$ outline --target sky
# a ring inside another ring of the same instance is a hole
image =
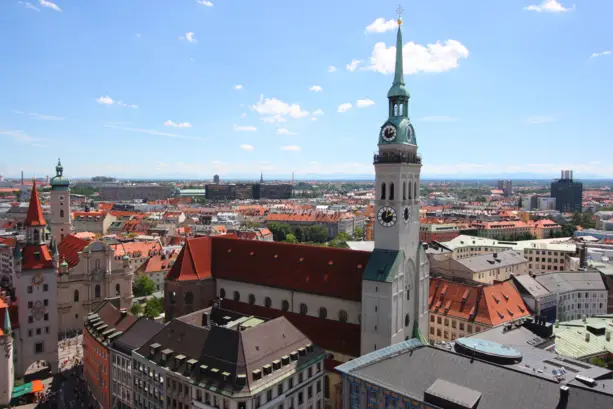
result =
[[[76,178],[103,175],[119,177],[235,177],[279,179],[295,174],[296,179],[373,175],[372,155],[377,149],[378,134],[387,117],[387,92],[393,79],[398,0],[313,0],[308,2],[280,0],[0,0],[0,173],[6,177],[51,175],[60,156],[67,176]],[[411,95],[409,113],[423,160],[422,177],[485,177],[501,174],[559,175],[559,169],[574,169],[576,177],[612,177],[613,92],[613,0],[414,0],[402,2],[405,80]]]

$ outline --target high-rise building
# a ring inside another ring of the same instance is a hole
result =
[[[556,210],[563,212],[582,212],[582,203],[583,183],[574,180],[572,170],[561,170],[561,178],[551,183],[551,197],[556,199]]]
[[[214,184],[218,184],[220,183],[220,179],[219,175],[215,174],[213,178],[213,182]]]
[[[504,197],[508,197],[512,196],[512,181],[510,180],[498,180],[497,186],[499,190],[502,190],[503,192]]]

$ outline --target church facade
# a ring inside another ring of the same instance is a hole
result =
[[[283,315],[315,343],[328,351],[327,369],[369,352],[415,337],[425,338],[428,327],[428,307],[429,269],[428,260],[419,240],[419,190],[421,159],[417,152],[415,132],[408,115],[409,94],[404,83],[402,60],[402,35],[399,22],[397,35],[395,76],[388,94],[389,105],[388,116],[378,134],[378,152],[374,157],[376,192],[375,248],[372,252],[271,242],[243,240],[231,235],[188,239],[166,279],[165,286],[165,309],[167,320],[208,306],[215,300],[220,300],[223,308],[267,318]],[[336,407],[340,398],[339,378],[332,371],[327,374],[325,393],[327,406]]]

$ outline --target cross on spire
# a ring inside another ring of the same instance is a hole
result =
[[[397,21],[400,26],[402,23],[402,15],[404,11],[403,7],[400,4],[396,10],[396,14],[397,12],[398,17]]]

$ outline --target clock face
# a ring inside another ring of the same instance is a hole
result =
[[[396,136],[396,128],[392,125],[387,125],[382,129],[381,134],[382,137],[385,141],[390,142],[394,140]]]
[[[41,284],[43,281],[43,275],[39,273],[32,277],[32,284],[37,286]]]
[[[397,220],[397,216],[396,211],[391,207],[387,206],[381,208],[378,213],[377,218],[380,224],[385,227],[390,227],[395,224]]]
[[[59,198],[58,196],[59,200],[64,200],[64,196],[59,196]]]
[[[406,224],[407,223],[409,222],[411,218],[411,214],[409,206],[405,206],[403,212],[403,218]]]

